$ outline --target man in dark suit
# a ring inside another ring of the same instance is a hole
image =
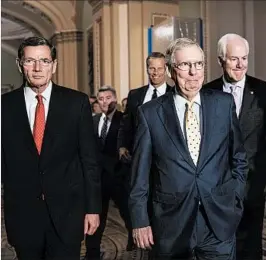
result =
[[[88,96],[82,93],[56,85],[51,80],[53,74],[56,70],[56,49],[46,39],[39,37],[30,37],[22,42],[18,51],[17,65],[24,78],[24,84],[19,88],[2,96],[2,175],[4,187],[4,209],[6,229],[9,243],[15,248],[19,260],[63,259],[76,260],[80,259],[80,246],[85,234],[93,235],[99,224],[99,215],[101,207],[100,177],[97,160],[96,145],[93,130],[93,125]]]
[[[149,84],[136,89],[131,90],[128,95],[127,99],[127,103],[120,129],[119,130],[118,141],[119,157],[125,162],[130,162],[133,143],[135,132],[135,121],[138,107],[143,104],[164,94],[172,88],[166,82],[166,63],[164,54],[157,52],[153,52],[146,58],[146,66],[147,72],[149,79]]]
[[[133,229],[133,236],[137,246],[146,249],[152,248],[151,258],[160,260],[167,259],[196,259],[235,260],[235,232],[242,215],[244,191],[247,171],[247,164],[246,155],[242,142],[233,98],[228,94],[212,90],[201,90],[204,77],[204,53],[198,44],[190,39],[181,38],[172,42],[169,47],[170,51],[169,63],[171,67],[172,77],[176,84],[174,90],[157,99],[145,104],[138,109],[137,128],[134,145],[132,165],[131,188],[129,205]],[[149,219],[147,208],[147,202],[150,192],[152,192],[152,214]]]
[[[244,214],[238,230],[239,236],[237,236],[237,245],[238,249],[237,258],[242,260],[246,259],[255,260],[262,260],[262,236],[265,200],[264,191],[266,180],[265,168],[266,164],[266,82],[256,78],[246,75],[248,64],[249,45],[245,38],[235,34],[226,34],[218,41],[218,60],[223,70],[223,76],[205,85],[205,89],[215,89],[233,94],[236,105],[239,120],[244,142],[244,146],[246,150],[249,163],[249,167],[247,191],[244,203]]]
[[[97,99],[100,107],[103,113],[93,116],[94,124],[94,130],[101,152],[100,156],[101,156],[100,160],[102,167],[101,179],[102,181],[102,212],[100,216],[100,225],[94,236],[86,236],[86,249],[87,247],[86,259],[91,260],[91,259],[96,260],[100,259],[100,246],[103,233],[106,225],[109,203],[110,199],[113,199],[118,208],[127,228],[129,232],[129,238],[132,237],[129,213],[128,210],[127,190],[124,171],[123,170],[121,162],[119,160],[117,148],[117,137],[121,119],[123,114],[116,109],[117,101],[116,90],[110,86],[103,86],[98,90]]]

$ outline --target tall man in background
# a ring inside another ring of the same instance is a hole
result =
[[[97,160],[97,152],[93,129],[92,116],[88,96],[80,92],[59,86],[51,81],[52,76],[55,72],[57,64],[55,47],[42,37],[30,37],[22,42],[18,51],[17,65],[24,78],[24,84],[19,88],[2,96],[2,175],[4,186],[4,214],[8,241],[15,249],[19,260],[80,260],[80,246],[85,234],[92,235],[99,225],[99,214],[101,210],[101,196],[100,177]]]
[[[126,161],[130,161],[131,157],[134,135],[135,135],[136,121],[135,122],[138,107],[143,104],[164,94],[170,90],[171,86],[167,85],[166,80],[166,66],[165,55],[159,52],[153,52],[146,58],[146,68],[149,80],[149,84],[136,89],[131,90],[128,95],[127,99],[127,103],[123,118],[119,132],[118,141],[118,146],[120,159]]]
[[[244,205],[244,214],[238,230],[237,243],[238,250],[237,255],[237,259],[242,260],[262,260],[262,238],[265,198],[264,191],[266,181],[266,173],[265,175],[266,164],[266,82],[250,76],[246,74],[248,67],[249,44],[246,39],[236,34],[225,34],[218,42],[218,61],[223,71],[223,76],[205,85],[205,89],[217,89],[225,92],[232,93],[235,101],[237,115],[239,119],[244,142],[244,146],[247,152],[249,164],[248,182]]]

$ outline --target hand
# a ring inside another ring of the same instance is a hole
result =
[[[125,147],[121,147],[119,150],[119,158],[121,161],[122,157],[123,157],[127,159],[127,160],[131,160],[131,156],[129,152]]]
[[[99,226],[100,222],[99,214],[87,214],[85,215],[84,224],[84,234],[93,235]]]
[[[150,226],[146,226],[148,227],[140,228],[133,229],[133,238],[134,242],[137,246],[138,247],[144,249],[151,249],[152,245],[154,245],[152,230]]]

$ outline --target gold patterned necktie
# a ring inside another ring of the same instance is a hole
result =
[[[193,106],[194,102],[187,102],[186,105],[185,124],[187,141],[188,149],[190,153],[192,159],[195,165],[197,165],[199,154],[201,138],[199,123],[195,113],[193,110]]]

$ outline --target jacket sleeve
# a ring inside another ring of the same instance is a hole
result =
[[[133,158],[131,170],[130,192],[129,201],[129,207],[131,218],[133,228],[139,228],[144,227],[150,225],[149,220],[147,205],[149,194],[149,180],[150,170],[152,158],[152,149],[151,138],[149,128],[147,122],[141,108],[141,106],[138,111],[137,122],[138,120],[138,125],[135,138],[133,152]]]
[[[86,212],[89,213],[96,214],[101,212],[101,186],[99,161],[99,153],[96,145],[96,141],[93,124],[91,109],[88,97],[86,96],[84,97],[79,125],[79,155],[81,160],[84,177],[85,182],[86,202]]]

